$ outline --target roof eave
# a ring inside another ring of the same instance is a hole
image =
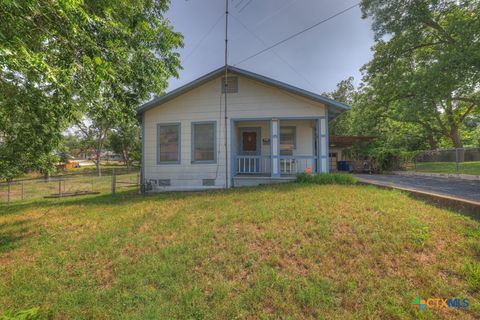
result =
[[[341,113],[350,109],[351,107],[347,105],[331,99],[302,89],[249,71],[229,66],[228,69],[231,72],[245,77],[286,91],[303,97],[326,105],[329,110],[329,118],[333,119]],[[137,109],[137,116],[158,105],[162,104],[175,98],[186,92],[191,90],[221,75],[225,67],[221,67],[195,80],[168,93],[152,100],[144,104]]]

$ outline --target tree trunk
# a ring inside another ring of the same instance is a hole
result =
[[[100,152],[101,152],[98,148],[96,151],[96,158],[95,162],[97,174],[98,177],[100,177],[102,176],[101,171],[100,156]]]
[[[452,126],[450,132],[450,137],[452,141],[455,148],[455,149],[459,149],[461,150],[456,150],[457,154],[456,159],[459,163],[464,162],[465,155],[465,151],[463,148],[463,143],[461,139],[459,131],[458,126]]]
[[[428,143],[430,148],[430,150],[436,150],[438,146],[438,141],[432,136],[434,135],[428,135],[427,138]]]

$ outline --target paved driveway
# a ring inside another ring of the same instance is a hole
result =
[[[376,175],[358,174],[357,176],[361,182],[361,180],[387,186],[413,189],[433,193],[480,202],[480,181],[474,181],[446,178],[435,177],[413,176],[389,175]]]

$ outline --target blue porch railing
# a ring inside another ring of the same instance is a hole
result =
[[[271,174],[271,156],[236,155],[235,160],[235,174]],[[280,156],[280,174],[285,175],[294,175],[298,173],[310,171],[311,172],[316,172],[316,165],[317,157],[313,156],[303,156]]]
[[[299,155],[297,156],[280,156],[280,174],[285,175],[294,175],[298,173],[310,171],[311,172],[316,172],[316,165],[317,157],[313,156],[305,156]]]
[[[263,156],[241,155],[237,155],[235,163],[236,169],[236,174],[270,174],[271,170],[271,156]]]

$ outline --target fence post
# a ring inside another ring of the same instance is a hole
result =
[[[113,168],[112,171],[112,195],[115,195],[116,191],[116,181],[115,168]]]
[[[8,181],[7,188],[7,202],[9,205],[11,198],[10,198],[11,196],[11,183],[12,182]]]
[[[58,182],[58,191],[59,197],[62,197],[62,188],[61,179],[59,179]]]
[[[456,171],[458,175],[459,169],[459,153],[458,155],[459,148],[457,148],[455,149],[456,153]]]
[[[24,200],[24,183],[22,180],[21,185],[21,200]]]

